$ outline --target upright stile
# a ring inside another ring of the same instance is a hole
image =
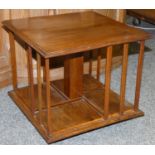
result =
[[[28,58],[28,79],[30,90],[29,95],[30,93],[31,103],[31,110],[33,115],[34,115],[35,109],[35,104],[34,89],[34,84],[33,69],[32,54],[32,49],[29,45],[27,50]]]
[[[10,51],[11,61],[12,75],[12,79],[13,89],[15,90],[17,87],[17,73],[16,58],[15,47],[15,43],[14,36],[12,32],[9,32],[9,36],[10,46]]]
[[[128,44],[124,44],[123,46],[123,50],[122,65],[122,72],[121,79],[120,94],[120,114],[123,114],[124,110],[125,99],[126,85],[127,70],[128,60],[128,50],[129,46]]]
[[[140,44],[140,50],[138,60],[137,74],[136,85],[135,95],[134,106],[134,110],[137,111],[139,106],[140,91],[141,84],[142,72],[143,65],[144,51],[144,45],[145,41],[141,41]]]
[[[46,97],[47,111],[47,122],[48,134],[50,137],[51,131],[51,94],[50,85],[50,81],[49,66],[49,59],[45,59],[45,70],[46,84]]]
[[[42,119],[43,115],[42,112],[43,112],[42,109],[43,111],[42,107],[43,109],[42,104],[42,86],[41,71],[41,58],[40,54],[37,53],[37,76],[38,90],[38,100],[39,114],[39,119],[41,125],[42,123]]]
[[[104,118],[107,119],[109,114],[109,104],[110,90],[111,73],[112,58],[112,46],[108,46],[110,47],[107,47],[107,51],[106,64],[105,79],[105,90],[104,105]]]

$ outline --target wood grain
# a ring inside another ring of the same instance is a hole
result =
[[[123,114],[124,110],[125,99],[126,85],[127,70],[128,60],[128,50],[129,46],[128,44],[124,44],[123,50],[122,65],[122,71],[121,80],[120,95],[120,114]]]
[[[141,85],[142,71],[143,65],[144,51],[144,47],[145,41],[141,41],[140,44],[140,50],[138,60],[137,74],[136,81],[136,86],[135,95],[134,106],[134,110],[137,111],[139,106],[140,91]]]
[[[41,57],[37,52],[37,77],[38,91],[38,98],[39,112],[39,118],[40,124],[42,124],[42,120],[43,114],[42,113],[43,109],[42,104],[42,86],[41,71]]]
[[[19,36],[28,47],[28,65],[29,85],[24,87],[15,89],[9,93],[11,97],[40,132],[47,142],[52,142],[101,127],[118,122],[144,115],[145,114],[138,109],[139,101],[144,48],[144,41],[141,41],[150,38],[149,34],[140,30],[128,27],[124,24],[115,21],[93,12],[84,12],[80,13],[68,14],[32,18],[28,19],[15,20],[3,22],[12,37]],[[125,100],[125,87],[127,66],[128,44],[140,40],[141,44],[138,61],[135,100],[134,106]],[[110,87],[111,83],[111,75],[113,51],[116,47],[120,49],[122,44],[124,48],[123,53],[123,64],[121,86],[121,96],[112,91]],[[95,54],[98,60],[97,79],[93,78],[90,74],[84,76],[83,73],[84,55],[92,50],[93,57]],[[60,65],[64,66],[64,79],[54,81],[49,70]],[[101,64],[101,58],[106,56],[105,81],[105,86],[99,80]],[[34,85],[32,56],[37,59],[38,79],[37,78],[38,83]],[[41,81],[41,65],[45,66],[44,67],[45,74],[43,84]],[[105,51],[96,52],[95,49],[99,49],[103,48]],[[55,60],[59,60],[56,64],[52,64]],[[110,28],[109,31],[105,31],[105,28]],[[15,55],[12,60],[15,62]],[[72,22],[68,20],[72,18]],[[120,45],[120,47],[115,45]],[[35,57],[37,53],[37,58]],[[42,56],[43,62],[41,59]]]
[[[119,112],[119,95],[112,91],[110,91],[111,96],[110,101],[110,107],[109,109],[110,119],[105,120],[102,114],[103,112],[103,94],[105,91],[104,85],[100,83],[95,79],[90,76],[84,76],[84,82],[85,94],[88,99],[83,98],[69,101],[67,100],[62,103],[61,96],[59,102],[57,100],[53,100],[53,106],[51,103],[51,114],[52,112],[51,125],[52,129],[51,134],[52,136],[48,135],[47,126],[41,126],[38,120],[31,117],[31,108],[27,105],[31,104],[27,92],[28,87],[21,88],[15,91],[10,92],[9,94],[24,113],[38,130],[48,143],[56,141],[75,135],[85,132],[90,131],[97,128],[106,126],[111,124],[130,119],[144,115],[144,113],[140,111],[136,112],[132,110],[133,107],[134,106],[126,101],[125,106],[125,110],[124,115],[120,117]],[[54,85],[61,86],[63,81],[54,81]],[[53,92],[52,100],[53,99],[58,97],[54,92],[58,92],[52,88]],[[46,122],[46,110],[44,110],[43,116],[43,122]],[[35,96],[36,101],[38,100],[37,89],[37,85],[35,88],[36,98]],[[94,97],[96,90],[100,90],[97,97]],[[39,118],[38,108],[36,110],[36,118]],[[46,103],[46,99],[45,97],[43,103]],[[96,110],[96,108],[97,107],[100,109]],[[92,94],[92,90],[94,90],[93,92]],[[23,103],[27,103],[26,105]]]
[[[109,105],[110,91],[111,77],[111,72],[112,58],[112,46],[109,46],[107,49],[107,54],[106,63],[105,78],[105,97],[103,103],[104,101],[104,118],[107,119],[109,115]]]
[[[28,83],[30,88],[29,93],[31,100],[31,107],[32,115],[34,115],[35,108],[36,104],[35,106],[34,91],[34,83],[33,70],[32,55],[32,49],[29,45],[27,51],[28,66]]]
[[[16,19],[25,17],[44,16],[58,14],[73,12],[85,11],[89,11],[90,10],[78,9],[54,9],[56,10],[51,9],[47,10],[41,9],[35,9],[19,10],[21,9],[16,10],[12,10],[2,9],[4,10],[0,10],[0,21],[6,20],[9,19]],[[8,46],[9,42],[8,36],[6,32],[1,28],[0,29],[0,58],[5,60],[5,71],[4,68],[0,68],[0,74],[1,78],[0,83],[2,83],[1,86],[7,86],[5,85],[4,85],[3,80],[8,81],[4,83],[7,84],[11,83],[9,81],[11,81],[10,64],[10,58],[9,60],[10,55]],[[17,55],[18,77],[18,81],[21,82],[27,82],[27,58],[26,53],[24,48],[16,42],[15,46],[16,46]],[[104,9],[99,10],[94,10],[105,15],[111,18],[116,19],[120,16],[120,12],[116,10],[108,9]],[[56,69],[50,74],[54,74],[56,76],[53,78],[57,79],[61,77],[63,71],[63,67],[62,69],[60,68],[61,69]],[[115,66],[117,67],[120,63],[121,65],[121,58],[119,57],[114,58],[118,60],[117,62],[116,60],[116,65],[114,60],[113,66]],[[93,72],[97,71],[96,70],[96,63],[93,63]],[[33,62],[34,67],[33,65],[34,70],[36,70],[36,64],[34,60]],[[87,65],[85,65],[83,69],[87,71]],[[34,72],[34,77],[36,78],[37,76]]]
[[[2,24],[12,31],[23,40],[28,44],[29,44],[43,56],[47,58],[51,57],[62,56],[68,54],[80,52],[103,47],[110,45],[111,42],[116,45],[122,43],[140,40],[142,39],[140,38],[147,39],[150,37],[147,33],[141,30],[126,26],[126,25],[119,22],[115,22],[114,20],[107,18],[94,12],[85,12],[81,13],[64,14],[60,16],[49,16],[36,18],[22,19],[17,20],[13,22],[9,21],[4,21]],[[115,29],[113,29],[113,24],[115,24]],[[29,24],[23,24],[27,22]],[[94,31],[96,33],[90,33]],[[54,36],[54,40],[52,39]],[[69,20],[72,19],[72,21]]]
[[[83,75],[82,77],[83,73],[83,56],[78,56],[76,57],[67,58],[64,63],[64,74],[65,86],[64,84],[65,94],[70,98],[76,98],[82,96],[83,92]]]
[[[11,32],[9,32],[10,47],[11,61],[12,73],[12,77],[13,89],[16,89],[17,87],[17,71],[16,58],[15,45],[14,34]]]
[[[50,136],[52,130],[51,127],[51,113],[50,106],[52,101],[51,100],[50,85],[49,70],[49,59],[45,59],[45,71],[46,77],[45,75],[46,79],[46,96],[47,110],[47,114],[46,118],[47,116],[47,121],[48,135]]]

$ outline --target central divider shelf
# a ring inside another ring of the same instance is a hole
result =
[[[89,75],[84,75],[83,80],[83,92],[84,92],[82,97],[91,105],[96,109],[99,113],[104,114],[104,102],[105,86],[100,82],[93,77]],[[111,90],[110,91],[110,100],[109,105],[110,103],[109,110],[110,110],[109,112],[111,115],[117,113],[119,113],[120,97],[118,94]],[[52,81],[52,86],[53,86],[59,90],[61,92],[59,93],[64,93],[64,80],[58,80],[53,82]],[[132,104],[126,101],[125,104],[125,111],[133,108]]]

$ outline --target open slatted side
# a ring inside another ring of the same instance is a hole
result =
[[[38,113],[39,115],[38,120],[41,127],[42,127],[47,130],[46,131],[49,137],[50,136],[51,136],[53,130],[52,127],[52,121],[51,123],[52,117],[51,104],[53,101],[51,93],[50,70],[50,62],[49,58],[44,59],[45,63],[42,67],[41,61],[41,57],[42,58],[40,54],[36,53],[37,67],[37,90],[38,100],[36,104],[35,93],[33,72],[32,57],[32,49],[29,45],[27,49],[28,69],[28,81],[29,93],[31,102],[30,107],[32,116],[35,120]],[[111,82],[112,60],[113,56],[114,48],[113,46],[108,46],[106,49],[106,56],[105,77],[105,88],[103,104],[103,116],[104,120],[105,120],[109,119],[110,113],[110,90],[111,92],[110,86]],[[121,75],[120,94],[120,98],[119,109],[118,114],[122,117],[123,117],[125,109],[125,105],[126,83],[127,71],[128,61],[129,47],[129,43],[125,43],[124,45],[123,43],[122,60],[122,70]],[[144,41],[140,41],[140,50],[138,60],[137,74],[136,85],[135,98],[133,108],[134,112],[138,111],[139,103],[140,91],[141,81],[142,71],[144,52]],[[15,53],[14,38],[12,33],[11,32],[9,33],[10,41],[11,60],[12,66],[12,74],[13,88],[14,90],[18,89],[17,77],[16,58]],[[97,49],[89,52],[90,56],[89,65],[89,75],[93,76],[92,75],[93,51],[97,52],[97,62],[96,79],[99,83],[100,81],[101,69],[102,51],[101,49]],[[44,109],[43,107],[43,94],[45,94],[46,102]],[[46,123],[44,122],[43,121],[43,117],[46,117]],[[43,88],[45,85],[45,93],[43,93]],[[43,76],[42,78],[41,71],[43,68]],[[38,110],[37,114],[35,112],[36,108]],[[45,109],[48,112],[44,113]],[[45,114],[47,116],[42,116]]]

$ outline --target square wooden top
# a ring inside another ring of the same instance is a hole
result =
[[[149,34],[141,30],[130,27],[124,24],[120,23],[101,15],[94,12],[85,12],[81,13],[75,13],[59,15],[51,16],[37,17],[21,19],[3,21],[3,25],[28,44],[36,50],[43,56],[46,58],[52,57],[85,51],[110,45],[118,44],[135,41],[148,39],[150,37]]]

